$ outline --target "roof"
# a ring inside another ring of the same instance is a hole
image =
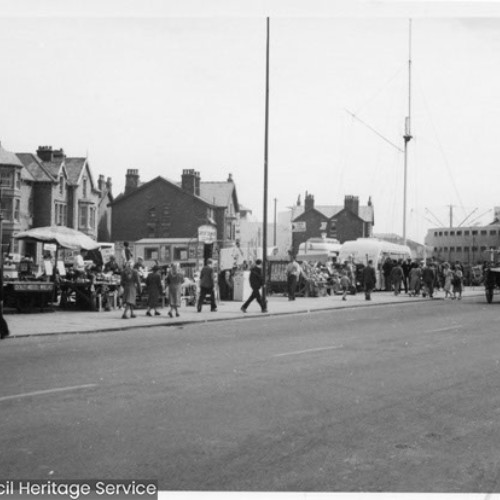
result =
[[[212,204],[216,206],[223,207],[227,207],[229,204],[234,191],[234,184],[231,182],[200,182],[200,196],[207,201]]]
[[[345,206],[341,205],[337,206],[325,205],[314,205],[314,209],[329,219],[335,216],[343,210],[344,210]],[[373,222],[373,206],[359,206],[359,210],[358,217],[366,222]],[[303,214],[305,210],[303,206],[295,206],[294,209],[294,219],[298,217]]]
[[[62,165],[65,159],[61,157],[61,159],[49,162],[40,160],[45,170],[56,180],[58,179],[61,171]]]
[[[8,151],[3,148],[0,143],[0,165],[2,165],[17,166],[22,167],[23,165],[16,155],[16,154]]]
[[[65,158],[65,165],[68,177],[68,182],[73,185],[78,184],[81,174],[86,164],[86,158],[80,157],[76,157],[72,158]]]
[[[162,176],[157,176],[151,180],[141,184],[136,188],[127,193],[121,193],[113,199],[115,200],[109,204],[112,205],[122,202],[123,200],[135,195],[136,193],[140,193],[150,185],[156,182],[163,182],[169,184],[183,193],[193,197],[203,203],[208,205],[213,206],[213,204],[209,202],[204,198],[196,196],[186,192],[179,184],[168,179]]]
[[[29,173],[30,177],[34,180],[40,182],[53,182],[54,178],[48,172],[44,167],[41,160],[33,153],[16,153],[16,155],[23,165],[25,171]]]

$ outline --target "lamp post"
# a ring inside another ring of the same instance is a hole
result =
[[[267,208],[268,186],[268,137],[269,115],[269,45],[270,23],[269,16],[267,18],[266,59],[266,71],[265,94],[265,135],[264,158],[264,192],[263,215],[263,256],[262,260],[263,264],[262,271],[264,284],[262,298],[265,310],[267,307],[267,226]]]

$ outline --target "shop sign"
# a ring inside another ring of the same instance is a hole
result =
[[[292,222],[292,232],[305,232],[306,230],[306,221],[299,221],[295,222]]]
[[[203,225],[198,228],[198,240],[206,244],[210,244],[215,242],[217,238],[216,228],[212,226],[208,225]]]

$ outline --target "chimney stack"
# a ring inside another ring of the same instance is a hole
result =
[[[102,193],[105,189],[105,179],[104,175],[99,175],[98,182],[98,188]]]
[[[192,195],[200,196],[200,173],[192,169],[184,169],[183,171],[181,181],[182,189]]]
[[[314,208],[314,196],[311,194],[309,194],[306,192],[304,203],[304,211],[307,211],[313,208]]]
[[[39,146],[37,150],[37,155],[42,161],[47,162],[51,162],[53,159],[53,153],[52,146]]]
[[[139,176],[138,169],[128,169],[127,172],[126,176],[125,189],[125,195],[138,188],[139,184]]]
[[[349,210],[357,216],[359,216],[359,199],[357,196],[347,195],[346,194],[345,199],[344,207]]]
[[[111,177],[107,177],[106,183],[106,187],[109,193],[113,192],[112,191],[112,179]]]

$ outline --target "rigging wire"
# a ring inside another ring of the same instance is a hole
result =
[[[439,149],[441,153],[450,178],[454,190],[460,205],[460,206],[465,214],[464,204],[458,191],[454,177],[446,155],[442,144],[437,133],[437,130],[430,112],[430,108],[424,93],[417,75],[418,88],[422,98],[424,105],[426,111],[438,145],[438,149]]]

